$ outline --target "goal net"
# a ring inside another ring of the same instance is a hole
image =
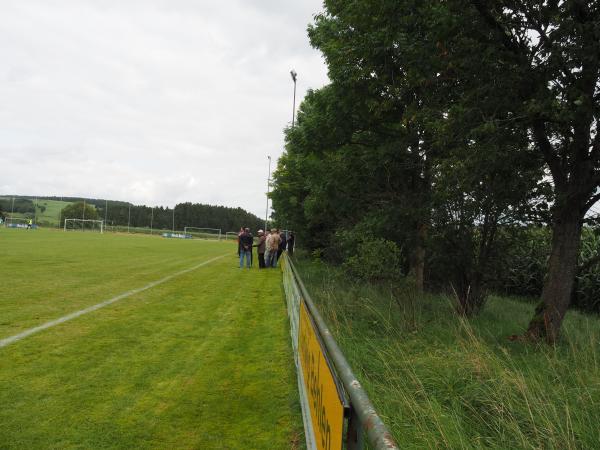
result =
[[[83,219],[69,218],[64,219],[64,231],[72,231],[70,230],[79,231],[95,231],[103,233],[104,224],[102,220]]]
[[[225,236],[225,240],[237,240],[238,238],[239,232],[226,232]]]
[[[14,228],[27,228],[28,223],[30,219],[17,217],[13,217],[7,216],[4,223],[5,227]]]
[[[188,227],[184,227],[184,234],[189,235],[193,238],[204,239],[208,239],[221,240],[221,229],[211,228]]]

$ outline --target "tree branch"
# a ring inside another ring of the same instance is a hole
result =
[[[534,138],[544,157],[545,162],[548,164],[554,181],[559,188],[562,189],[566,183],[567,178],[560,160],[547,136],[544,122],[539,118],[534,120],[532,127]]]
[[[590,198],[586,204],[584,206],[586,212],[593,207],[596,202],[600,200],[600,192],[598,192]]]
[[[596,129],[596,134],[592,143],[592,147],[590,153],[590,158],[595,167],[596,165],[597,167],[597,163],[600,158],[600,130],[598,130],[598,128],[600,124],[600,120],[596,119],[595,127]]]
[[[523,56],[523,47],[513,39],[512,34],[508,32],[505,28],[492,14],[484,5],[485,1],[479,0],[471,0],[471,3],[485,22],[500,38],[505,48],[517,55]]]

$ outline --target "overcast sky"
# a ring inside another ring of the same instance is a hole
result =
[[[298,99],[302,98],[308,88],[318,88],[327,83],[326,68],[319,52],[310,47],[305,31],[314,14],[321,10],[321,0],[230,0],[221,2],[202,0],[0,0],[0,194],[82,196],[131,201],[135,203],[170,206],[183,201],[239,206],[263,217],[265,212],[265,196],[269,154],[276,160],[283,151],[283,129],[291,122],[293,85],[289,72],[293,68],[298,71]]]

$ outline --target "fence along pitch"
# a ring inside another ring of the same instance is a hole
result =
[[[301,402],[306,400],[304,389],[298,364],[298,355],[297,342],[299,309],[301,298],[303,298],[315,323],[325,348],[334,364],[338,376],[341,380],[351,404],[351,411],[346,442],[348,450],[356,450],[364,448],[365,433],[367,442],[376,450],[400,450],[388,429],[379,416],[370,400],[354,374],[349,364],[311,298],[302,281],[291,259],[286,255],[285,262],[282,266],[284,273],[284,286],[288,306],[293,350],[296,362],[297,373],[299,373],[299,386]],[[310,424],[310,412],[304,411],[305,405],[303,404],[303,412],[308,448],[312,448],[312,424]],[[310,429],[310,442],[309,442],[309,427]]]

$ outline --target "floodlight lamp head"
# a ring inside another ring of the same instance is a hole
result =
[[[293,68],[290,72],[292,78],[294,82],[295,83],[296,83],[297,75],[297,73]]]

